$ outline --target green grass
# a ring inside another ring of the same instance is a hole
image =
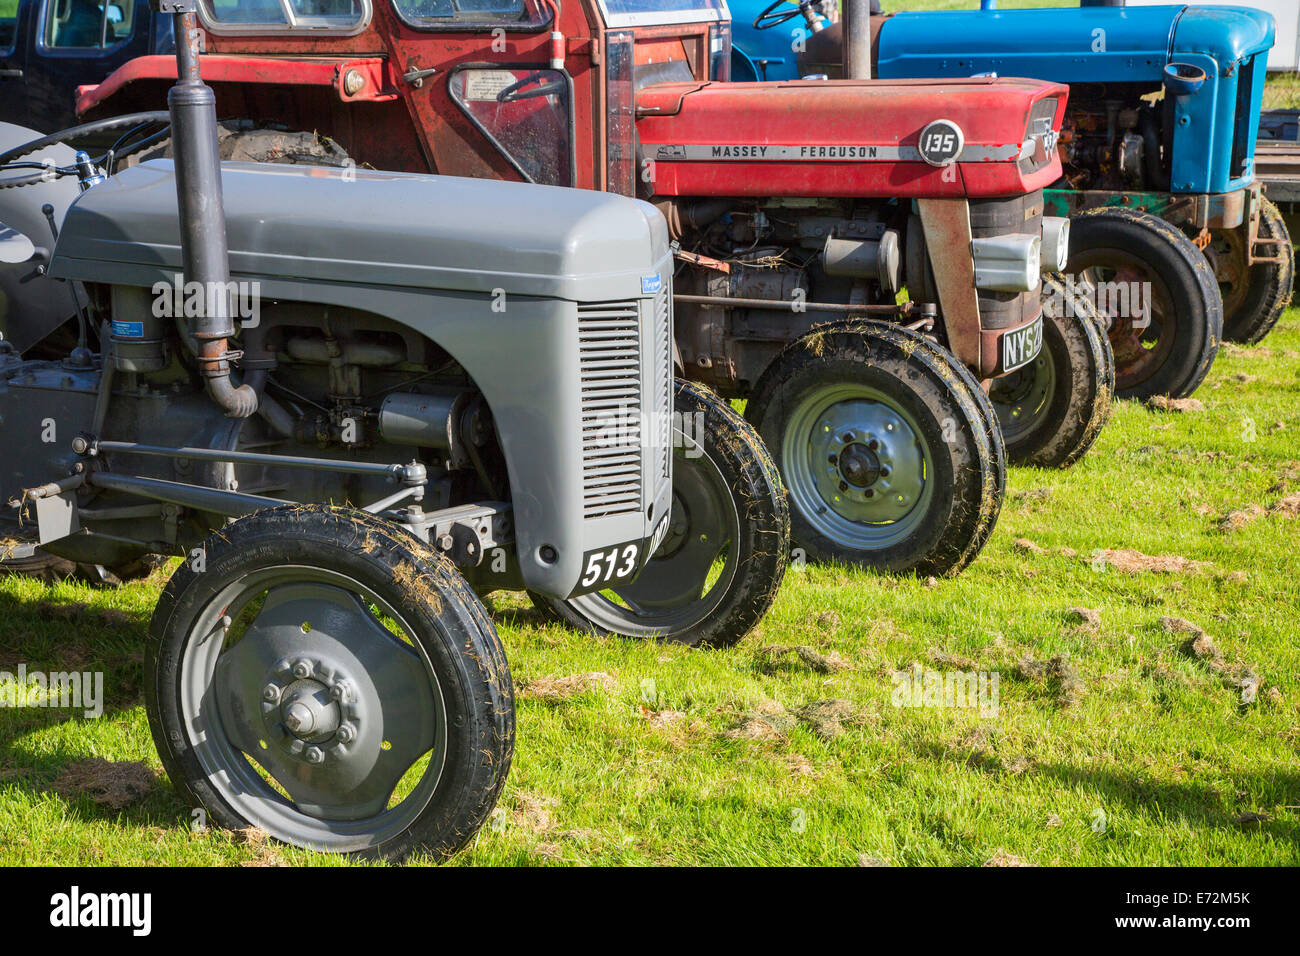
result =
[[[513,594],[491,598],[517,683],[600,671],[614,680],[556,703],[521,698],[515,763],[497,815],[456,862],[467,864],[568,863],[856,863],[860,855],[898,864],[981,864],[1001,852],[1038,864],[1296,864],[1300,859],[1300,651],[1298,645],[1300,518],[1266,513],[1228,534],[1217,527],[1224,513],[1300,492],[1300,310],[1291,310],[1262,347],[1226,350],[1198,393],[1206,409],[1177,415],[1123,402],[1091,455],[1069,472],[1014,469],[998,530],[977,563],[956,579],[931,583],[828,567],[793,569],[768,621],[737,649],[713,651],[594,639],[544,624]],[[144,762],[161,774],[140,696],[145,628],[163,576],[117,590],[0,579],[0,670],[25,660],[30,669],[105,669],[110,704],[99,721],[48,710],[0,710],[0,864],[73,863],[149,864],[337,863],[330,857],[279,847],[249,846],[221,831],[192,832],[190,813],[161,778],[147,797],[116,811],[55,783],[68,766],[89,757]],[[933,661],[943,653],[1000,674],[1000,712],[987,720],[971,709],[892,707],[890,672]],[[1249,665],[1264,681],[1258,701],[1250,706],[1158,623],[1162,616],[1184,617],[1209,631],[1231,668]],[[802,722],[788,721],[768,740],[735,739],[731,732],[762,713],[825,699],[846,700],[854,715],[840,733],[821,737]],[[1088,560],[1100,548],[1127,548],[1209,562],[1190,574],[1128,573]],[[1076,702],[1063,699],[1057,682],[1019,676],[1021,660],[1065,655],[1082,685]],[[848,666],[827,675],[794,659],[773,670],[760,649],[775,642],[836,653]],[[1100,611],[1100,629],[1076,628],[1064,612],[1075,605]],[[1029,538],[1047,553],[1021,553],[1016,538]],[[1267,813],[1262,823],[1242,825],[1238,816]]]

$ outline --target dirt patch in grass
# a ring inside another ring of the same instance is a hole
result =
[[[738,723],[723,735],[729,739],[768,742],[784,739],[788,733],[797,724],[794,718],[779,702],[772,700],[762,700],[751,711],[743,716]]]
[[[811,702],[796,710],[796,716],[818,736],[829,739],[839,736],[847,726],[857,725],[862,722],[861,714],[851,702],[841,699],[825,699]]]
[[[1017,552],[1039,555],[1048,554],[1047,550],[1030,539],[1024,538],[1015,538],[1012,543],[1012,549]]]
[[[1021,858],[1000,848],[982,865],[985,867],[1028,867],[1032,865]]]
[[[1201,412],[1205,410],[1205,405],[1201,400],[1193,398],[1172,398],[1165,396],[1154,396],[1147,401],[1149,407],[1162,411],[1183,413],[1196,412]]]
[[[525,700],[537,700],[552,704],[564,701],[572,697],[598,689],[613,692],[617,687],[617,680],[611,675],[604,672],[590,672],[582,674],[556,677],[550,676],[520,681],[516,696]]]
[[[773,672],[787,668],[796,662],[801,663],[817,673],[828,674],[845,669],[849,662],[834,650],[824,654],[807,645],[769,645],[758,649],[755,655],[756,668],[766,672]]]
[[[1100,549],[1090,560],[1104,564],[1127,573],[1150,572],[1172,574],[1184,574],[1195,573],[1212,566],[1212,562],[1190,559],[1175,555],[1148,555],[1134,549]]]
[[[86,795],[94,803],[119,810],[145,798],[156,786],[158,779],[154,771],[143,762],[114,762],[95,757],[81,760],[68,765],[53,782],[52,789],[61,795],[71,799]]]
[[[1085,691],[1085,686],[1066,654],[1058,654],[1047,660],[1037,660],[1031,657],[1022,658],[1016,666],[1016,673],[1024,680],[1044,687],[1053,697],[1059,707],[1070,707],[1077,703]]]

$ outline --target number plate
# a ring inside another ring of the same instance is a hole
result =
[[[587,552],[583,557],[582,576],[574,595],[608,588],[634,579],[647,559],[654,554],[665,538],[668,530],[668,515],[664,515],[648,538],[641,541],[625,543]]]
[[[1027,364],[1038,356],[1042,348],[1043,326],[1044,316],[1040,315],[1033,323],[1009,333],[1002,337],[1002,368],[1004,372],[1010,372]]]

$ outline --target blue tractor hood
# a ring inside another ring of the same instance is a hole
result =
[[[879,33],[877,75],[881,78],[915,78],[993,73],[1003,76],[1024,76],[1063,82],[1160,82],[1165,64],[1179,61],[1184,53],[1213,57],[1222,75],[1229,75],[1242,60],[1272,47],[1275,26],[1269,13],[1238,6],[1191,7],[1170,5],[1147,7],[984,10],[895,14],[885,20]]]

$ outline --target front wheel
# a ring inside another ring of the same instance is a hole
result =
[[[1294,278],[1294,250],[1284,218],[1276,205],[1267,200],[1262,200],[1258,229],[1258,238],[1279,240],[1278,244],[1261,246],[1264,255],[1279,258],[1276,262],[1264,261],[1247,266],[1248,223],[1233,230],[1214,230],[1205,251],[1219,284],[1224,306],[1224,339],[1243,344],[1253,344],[1263,339],[1274,326],[1291,300]]]
[[[1184,397],[1192,394],[1206,376],[1216,355],[1223,332],[1223,303],[1213,272],[1201,250],[1173,225],[1153,215],[1117,206],[1087,210],[1072,218],[1068,269],[1078,285],[1090,285],[1095,291],[1097,308],[1105,322],[1116,365],[1116,391],[1121,398],[1147,399],[1156,396]]]
[[[1080,459],[1093,444],[1110,416],[1115,385],[1115,361],[1088,289],[1077,289],[1073,281],[1060,275],[1045,275],[1042,280],[1042,300],[1044,313],[1042,350],[1033,362],[993,381],[989,393],[1006,441],[1009,458],[1015,464],[1065,468]]]
[[[678,380],[676,384],[672,511],[666,538],[634,582],[609,590],[565,600],[529,594],[536,606],[550,616],[588,632],[664,640],[692,645],[727,646],[737,643],[764,617],[776,597],[787,565],[790,540],[790,515],[777,469],[757,433],[718,396],[697,384]]]
[[[151,621],[145,702],[155,743],[172,782],[219,825],[235,829],[256,826],[289,845],[398,860],[418,848],[444,858],[469,840],[491,812],[508,773],[513,748],[514,708],[509,670],[493,625],[475,594],[450,564],[392,525],[364,513],[319,506],[290,506],[254,513],[214,534],[172,575]]]
[[[951,354],[913,332],[882,322],[866,322],[817,330],[788,346],[762,375],[746,412],[777,459],[790,494],[794,540],[813,560],[848,562],[877,570],[928,575],[953,574],[971,562],[990,532],[1000,504],[1001,464],[988,434],[988,423]]]

